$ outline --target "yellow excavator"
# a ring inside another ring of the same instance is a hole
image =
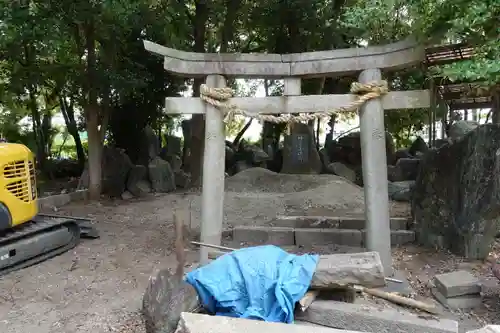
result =
[[[36,177],[34,155],[27,147],[21,144],[2,142],[0,146],[0,276],[16,270],[27,267],[72,249],[79,243],[81,237],[99,238],[97,231],[89,225],[89,220],[82,218],[76,218],[56,215],[40,214],[38,210]]]

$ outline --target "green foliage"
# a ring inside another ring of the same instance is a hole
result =
[[[109,140],[133,153],[140,143],[138,136],[146,124],[170,134],[179,128],[182,118],[163,115],[164,97],[177,96],[186,89],[187,80],[167,74],[163,69],[162,59],[144,51],[142,40],[146,39],[178,49],[191,51],[196,44],[199,51],[289,53],[333,49],[389,43],[414,35],[427,43],[466,42],[475,46],[477,52],[472,59],[435,68],[432,73],[453,80],[484,81],[487,89],[500,82],[500,0],[396,0],[392,1],[364,0],[270,0],[264,3],[255,1],[216,0],[204,3],[195,0],[179,1],[108,0],[88,1],[23,0],[17,1],[0,0],[0,133],[10,141],[22,142],[37,150],[42,121],[60,110],[61,97],[68,101],[77,118],[70,125],[82,130],[85,124],[82,118],[93,93],[97,95],[95,110],[103,120],[109,115]],[[428,110],[400,110],[385,113],[386,126],[400,144],[404,144],[413,133],[421,131],[428,121]],[[421,89],[426,87],[427,81],[421,70],[392,73],[388,78],[392,90]],[[304,80],[302,90],[304,94],[330,93],[347,93],[350,79],[327,79],[322,86],[320,80]],[[239,96],[253,96],[263,80],[229,82]],[[245,119],[238,117],[226,125],[226,133],[233,137],[245,125]],[[268,79],[268,95],[283,94],[283,81]],[[53,155],[69,153],[72,145],[54,145],[50,148]],[[29,117],[37,130],[21,128],[18,121]],[[56,130],[50,127],[43,132],[49,147]],[[95,63],[89,65],[89,50],[95,51]],[[278,137],[284,126],[275,126],[273,130]],[[342,115],[339,120],[348,120],[349,115]]]

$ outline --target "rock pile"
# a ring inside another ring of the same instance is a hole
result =
[[[120,197],[124,199],[128,199],[134,197],[141,197],[151,192],[162,193],[172,192],[177,188],[186,188],[189,184],[191,176],[181,169],[180,146],[178,138],[170,136],[166,136],[167,146],[161,149],[156,136],[150,127],[146,127],[144,131],[145,144],[143,149],[139,153],[138,164],[134,164],[124,150],[111,146],[103,146],[102,157],[102,193],[114,197]],[[82,174],[79,187],[84,188],[88,187],[88,167],[86,167]]]
[[[411,190],[417,177],[420,163],[420,159],[429,149],[423,139],[418,137],[408,149],[395,150],[392,136],[386,132],[386,149],[388,169],[388,190],[390,198],[397,201],[409,201],[411,196]],[[320,152],[322,159],[324,172],[338,175],[347,179],[361,186],[363,185],[360,132],[353,132],[341,138],[337,141],[328,142]]]

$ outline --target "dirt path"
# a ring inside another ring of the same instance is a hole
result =
[[[70,205],[59,213],[70,213],[81,216],[94,216],[99,222],[97,226],[102,238],[94,240],[85,240],[74,250],[37,265],[0,278],[0,332],[18,333],[33,332],[45,333],[108,332],[119,331],[119,327],[126,322],[129,316],[134,316],[140,306],[144,289],[151,273],[161,267],[174,267],[175,259],[170,252],[173,230],[169,216],[147,215],[142,213],[147,206],[162,200],[143,201],[120,206],[106,205]],[[194,254],[188,254],[192,260]]]

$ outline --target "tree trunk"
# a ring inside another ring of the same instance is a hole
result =
[[[496,124],[500,124],[500,85],[495,87],[492,90],[492,110],[491,108],[492,116],[492,123]]]
[[[98,103],[97,99],[98,95],[96,87],[97,78],[96,69],[95,31],[92,20],[86,25],[85,30],[87,56],[86,81],[85,92],[88,97],[84,109],[88,139],[89,182],[89,196],[90,200],[99,200],[101,192],[101,178],[102,170],[101,159],[102,143],[101,136],[99,131],[100,119]]]
[[[46,146],[46,142],[42,128],[42,123],[34,90],[35,89],[30,87],[28,90],[29,98],[29,108],[30,108],[34,134],[37,147],[36,155],[38,167],[42,172],[43,174],[47,175],[46,160],[47,162]]]
[[[190,164],[191,182],[192,187],[199,187],[202,183],[203,154],[204,152],[204,138],[205,124],[204,115],[198,115],[192,115],[191,130]],[[204,53],[205,51],[205,45],[206,25],[208,18],[208,7],[205,1],[197,1],[194,20],[194,51]],[[204,79],[194,79],[193,96],[197,98],[200,94],[200,86],[204,81]]]
[[[68,104],[63,96],[59,95],[60,109],[64,119],[68,132],[73,138],[75,142],[75,147],[76,149],[78,162],[81,169],[83,170],[85,162],[85,154],[79,133],[74,115],[74,109],[72,103]]]

